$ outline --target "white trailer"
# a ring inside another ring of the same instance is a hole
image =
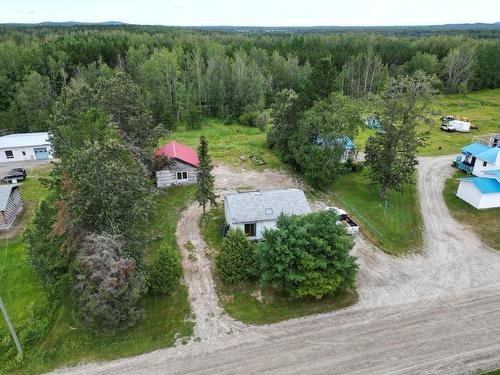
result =
[[[448,122],[448,127],[453,130],[455,131],[462,132],[469,132],[470,130],[470,122],[457,120],[453,120]]]

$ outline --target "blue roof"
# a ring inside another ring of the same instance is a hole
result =
[[[356,147],[352,141],[348,136],[341,136],[337,138],[336,137],[335,141],[338,145],[339,144],[343,145],[345,150],[352,150],[356,148]],[[325,140],[320,136],[316,136],[315,140],[315,144],[320,145],[324,145],[328,147],[331,143],[329,140]]]
[[[500,181],[499,183],[496,179],[476,177],[471,177],[473,178],[464,178],[460,180],[473,183],[481,192],[482,193],[486,194],[491,193],[500,193]]]
[[[487,162],[492,163],[496,163],[497,157],[500,150],[500,148],[496,147],[492,147],[487,150],[476,155],[476,157]]]
[[[352,150],[356,148],[356,147],[352,141],[348,136],[342,136],[338,138],[338,142],[340,142],[344,144],[344,148],[347,150]]]
[[[462,148],[462,152],[470,154],[474,156],[476,156],[481,153],[490,149],[490,147],[486,145],[482,144],[475,143],[471,144]]]

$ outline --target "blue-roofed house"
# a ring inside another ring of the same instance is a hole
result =
[[[479,209],[500,207],[500,144],[498,140],[500,136],[497,135],[492,137],[488,144],[474,143],[462,148],[462,155],[455,160],[454,165],[458,168],[466,172],[475,176],[475,177],[464,178],[460,179],[460,183],[457,192],[457,196],[475,207]]]
[[[314,141],[316,145],[321,145],[325,147],[330,147],[336,144],[343,146],[344,152],[341,157],[340,163],[344,163],[348,160],[356,160],[357,149],[355,145],[350,137],[344,135],[339,137],[334,140],[335,143],[331,141],[325,140],[320,136],[316,136]]]

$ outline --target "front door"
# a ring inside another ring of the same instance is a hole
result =
[[[48,153],[47,148],[34,148],[34,151],[36,160],[47,160],[48,158]]]

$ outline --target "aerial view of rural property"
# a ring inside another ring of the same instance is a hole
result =
[[[119,375],[211,374],[454,375],[500,375],[500,1],[294,0],[0,0],[0,374]]]

